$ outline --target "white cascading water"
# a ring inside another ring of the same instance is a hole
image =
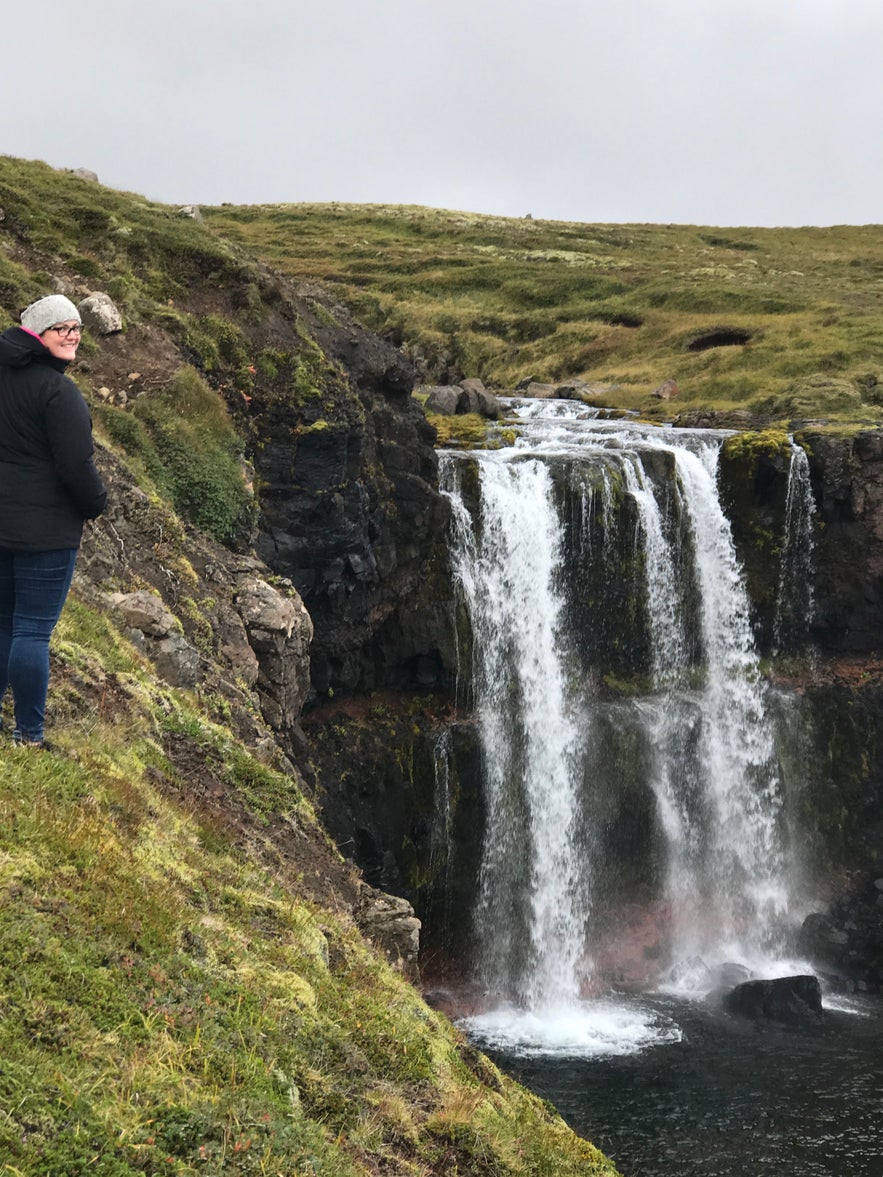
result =
[[[781,559],[781,569],[777,596],[773,638],[774,653],[782,653],[806,640],[815,615],[815,606],[812,575],[814,543],[813,530],[815,507],[810,480],[809,462],[805,449],[792,442],[786,502],[786,520]]]
[[[779,831],[780,785],[771,725],[766,715],[765,696],[750,620],[750,607],[728,522],[718,499],[716,475],[718,444],[699,444],[696,448],[674,447],[677,492],[694,545],[694,573],[700,601],[699,617],[704,683],[686,695],[667,695],[657,703],[650,721],[655,774],[652,782],[668,838],[669,894],[673,909],[675,951],[683,960],[694,956],[728,958],[751,955],[770,947],[779,916],[788,908],[788,893]],[[687,663],[679,600],[683,595],[674,573],[674,553],[662,530],[653,492],[644,487],[633,491],[645,537],[647,599],[654,658],[654,684],[660,691],[683,685]],[[692,763],[683,740],[698,724],[698,754]]]
[[[490,452],[477,458],[481,474],[481,523],[478,535],[454,484],[455,570],[470,617],[473,635],[473,683],[481,725],[488,823],[477,913],[478,935],[487,950],[482,965],[485,982],[502,988],[527,1007],[577,999],[576,962],[584,947],[585,886],[577,842],[578,813],[574,762],[580,741],[567,696],[562,656],[561,603],[555,577],[563,556],[548,467],[539,460],[509,461]],[[526,878],[527,908],[520,907],[526,892],[518,882]]]
[[[613,1038],[630,1050],[675,1033],[638,1006],[627,1013],[580,999],[591,978],[593,917],[610,863],[601,860],[592,789],[617,785],[599,780],[611,758],[600,750],[596,717],[602,712],[593,675],[577,655],[580,636],[566,629],[566,566],[578,544],[593,562],[619,560],[622,496],[632,503],[650,654],[648,691],[618,706],[616,723],[643,752],[665,859],[662,899],[671,910],[670,965],[699,960],[703,976],[718,962],[740,960],[753,965],[773,953],[789,900],[786,854],[782,842],[780,780],[744,582],[717,490],[716,469],[722,436],[597,420],[593,411],[568,402],[511,402],[522,423],[516,446],[489,452],[442,455],[442,483],[453,507],[452,553],[455,573],[472,626],[472,682],[484,756],[486,827],[476,918],[477,974],[499,1007],[471,1028],[491,1039],[514,1039],[539,1049],[609,1050]],[[599,522],[594,545],[586,520],[593,511]]]

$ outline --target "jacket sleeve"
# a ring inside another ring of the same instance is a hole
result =
[[[91,418],[88,407],[76,385],[66,377],[62,377],[56,384],[47,401],[44,421],[48,440],[58,476],[85,519],[100,515],[106,504],[107,492],[94,463]]]

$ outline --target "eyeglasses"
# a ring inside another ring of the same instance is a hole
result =
[[[80,335],[82,331],[82,324],[71,325],[71,326],[61,324],[52,326],[47,329],[56,332],[63,338],[67,338],[74,334]]]

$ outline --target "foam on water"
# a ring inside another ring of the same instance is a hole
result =
[[[680,1042],[683,1036],[677,1024],[663,1014],[639,1002],[629,1003],[600,999],[553,1007],[527,1010],[506,1006],[462,1020],[461,1024],[472,1039],[487,1049],[498,1050],[517,1057],[536,1056],[578,1058],[633,1055],[652,1046]]]

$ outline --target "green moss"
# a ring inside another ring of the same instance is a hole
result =
[[[121,428],[120,418],[110,413],[105,418],[118,441],[128,437],[176,508],[183,516],[222,543],[234,544],[250,531],[254,507],[252,497],[245,483],[242,461],[242,444],[230,420],[223,401],[192,368],[182,368],[169,385],[156,393],[144,394],[134,404],[135,419],[144,427],[140,432],[134,427]]]
[[[778,458],[790,461],[791,444],[788,432],[783,428],[774,426],[760,431],[748,431],[740,432],[726,439],[723,445],[722,453],[726,460],[738,463],[745,467],[748,472],[753,473],[761,457]]]

